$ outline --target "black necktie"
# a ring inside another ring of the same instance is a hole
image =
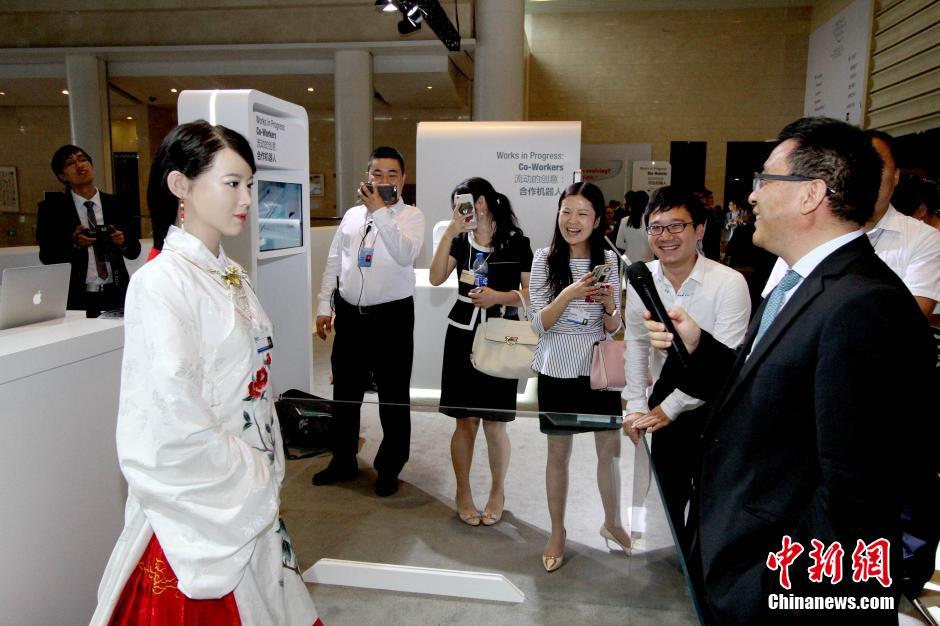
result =
[[[109,274],[107,264],[105,260],[99,256],[97,246],[93,246],[93,251],[95,260],[96,268],[99,278],[103,281],[107,279]],[[87,219],[90,228],[94,230],[98,226],[94,208],[95,208],[94,201],[88,200],[83,203],[87,210]]]

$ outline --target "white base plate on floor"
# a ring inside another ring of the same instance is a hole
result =
[[[303,580],[309,583],[335,585],[486,600],[503,602],[520,603],[525,600],[525,594],[501,574],[475,572],[351,561],[325,558],[318,561],[303,573]]]

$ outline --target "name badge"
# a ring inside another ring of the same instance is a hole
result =
[[[466,269],[461,271],[460,276],[460,282],[471,285],[475,285],[475,278],[474,273]]]
[[[257,353],[261,354],[273,348],[273,340],[271,336],[265,336],[261,337],[255,337],[254,339]]]
[[[577,311],[572,313],[570,317],[566,318],[568,322],[576,325],[587,326],[589,319],[589,313],[584,311]]]
[[[363,268],[369,268],[372,266],[374,251],[374,247],[363,247],[359,249],[358,260],[358,267]]]

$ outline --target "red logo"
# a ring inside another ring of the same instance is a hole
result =
[[[782,550],[778,552],[772,552],[768,554],[766,563],[768,568],[772,570],[779,570],[779,584],[785,589],[791,589],[789,573],[789,567],[804,550],[803,546],[797,542],[792,542],[790,535],[784,535],[782,543]]]
[[[865,582],[874,577],[885,589],[891,585],[889,562],[890,543],[885,539],[881,538],[866,545],[861,539],[857,540],[856,547],[852,554],[853,582]]]

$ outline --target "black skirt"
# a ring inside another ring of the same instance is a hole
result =
[[[475,370],[470,360],[474,332],[458,328],[449,324],[446,333],[442,367],[440,412],[453,418],[478,417],[486,420],[507,422],[515,420],[517,380],[492,377]]]
[[[619,429],[622,424],[622,414],[620,393],[616,391],[591,390],[589,377],[585,376],[574,378],[557,378],[538,374],[538,397],[540,432],[549,435],[568,435],[577,433]],[[571,420],[561,419],[565,416],[558,416],[554,421],[542,414],[546,412],[568,414]],[[587,423],[581,423],[572,416],[576,414],[593,418]],[[600,416],[608,416],[608,420],[604,421]]]

